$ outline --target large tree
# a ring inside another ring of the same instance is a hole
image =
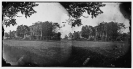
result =
[[[25,15],[26,18],[31,16],[33,14],[37,12],[32,8],[34,7],[38,5],[39,4],[37,4],[33,2],[2,2],[2,18],[4,25],[8,26],[13,25],[13,27],[16,23],[17,25],[15,17],[19,17],[17,15],[18,12],[20,12]]]
[[[77,32],[74,31],[73,35],[73,39],[76,40],[80,39],[80,36],[79,31]]]
[[[81,36],[87,39],[88,38],[91,31],[90,30],[88,25],[86,25],[82,27],[81,32]]]
[[[122,29],[125,29],[125,25],[123,23],[111,22],[106,23],[108,22],[102,22],[98,24],[99,25],[95,27],[96,29],[96,38],[99,38],[101,40],[106,40],[104,41],[109,40],[116,40],[116,39],[119,35],[120,34],[122,33]]]
[[[10,26],[10,24],[15,25],[16,23],[16,19],[14,17],[18,16],[16,15],[19,11],[20,12],[26,16],[24,17],[26,17],[30,16],[29,17],[33,14],[37,12],[32,8],[34,7],[38,5],[39,4],[37,4],[33,2],[2,2],[2,19],[6,26]],[[100,10],[100,6],[101,7],[105,6],[105,4],[103,4],[100,2],[60,2],[62,6],[63,5],[65,7],[68,12],[69,12],[70,16],[74,17],[76,19],[75,21],[79,20],[79,17],[82,16],[83,12],[86,12],[86,10],[88,14],[92,15],[92,18],[97,16],[99,14],[104,13]],[[79,23],[78,23],[76,23],[71,26],[80,25]],[[8,19],[4,19],[4,17],[8,17]]]
[[[52,26],[52,22],[49,22],[47,21],[42,24],[42,29],[43,31],[42,32],[43,38],[47,39],[51,39],[50,38],[52,35],[53,27]]]
[[[81,32],[81,36],[90,40],[95,40],[93,39],[98,40],[106,41],[109,40],[115,41],[118,37],[120,37],[123,32],[122,30],[125,29],[125,25],[123,23],[111,22],[106,23],[108,22],[103,22],[99,23],[96,27],[95,25],[94,27],[86,25],[82,27]]]
[[[30,25],[30,29],[31,35],[35,36],[35,38],[39,39],[43,38],[44,39],[52,39],[53,38],[54,39],[59,39],[60,35],[61,34],[57,31],[58,29],[59,27],[60,29],[60,25],[58,23],[48,22],[50,21],[47,21],[43,22],[38,22],[34,23],[31,27]],[[57,38],[55,38],[55,37],[56,37]]]
[[[96,17],[97,15],[103,13],[101,9],[99,8],[104,6],[106,5],[100,2],[61,2],[60,1],[61,5],[63,5],[68,12],[70,17],[73,17],[75,19],[72,19],[72,25],[71,23],[72,27],[76,25],[81,26],[79,25],[83,25],[82,24],[80,20],[80,17],[84,15],[81,15],[85,12],[86,12],[90,15],[91,15],[92,18]],[[79,21],[77,22],[75,24],[75,21]]]
[[[94,27],[86,25],[82,27],[81,32],[81,36],[87,39],[92,40],[93,37],[93,41],[95,36],[95,31]]]
[[[35,35],[36,38],[33,39],[37,39],[41,39],[42,37],[42,30],[43,32],[42,27],[42,23],[44,22],[37,21],[39,22],[35,22],[31,27],[30,25],[30,33],[32,37],[32,39]]]
[[[30,28],[27,26],[25,25],[21,25],[17,27],[17,36],[24,38],[25,36],[30,34]]]

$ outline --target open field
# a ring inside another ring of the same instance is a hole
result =
[[[120,42],[101,42],[83,41],[52,41],[48,42],[44,41],[26,41],[8,40],[4,40],[3,43],[3,57],[9,62],[14,65],[25,65],[30,64],[32,67],[32,65],[37,66],[84,66],[105,67],[127,67],[122,65],[126,63],[122,63],[119,65],[115,63],[119,63],[120,62],[116,60],[122,59],[124,61],[126,60],[122,58],[127,53],[128,50],[129,52],[129,45],[128,43]],[[83,64],[84,62],[87,58],[91,59],[85,65]]]
[[[71,65],[74,66],[78,66],[83,65],[83,63],[87,58],[91,58],[90,59],[86,65],[84,66],[95,67],[130,67],[131,63],[131,53],[130,48],[128,44],[123,42],[88,42],[86,41],[82,42],[77,41],[73,42],[73,45],[76,45],[72,47],[72,54],[73,54],[70,59],[70,62],[68,61],[70,65],[71,67]],[[80,57],[77,57],[78,56]],[[73,62],[74,61],[76,62]]]

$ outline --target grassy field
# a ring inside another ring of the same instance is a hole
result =
[[[90,42],[86,41],[82,42],[83,41],[79,42],[81,41],[77,41],[73,42],[74,47],[73,45],[72,47],[72,55],[69,62],[70,62],[68,66],[78,66],[83,65],[84,61],[88,58],[90,58],[89,62],[84,66],[93,67],[130,67],[131,63],[131,59],[130,61],[131,56],[130,53],[131,53],[128,43],[124,42]]]
[[[3,56],[6,60],[7,61],[14,65],[29,65],[29,63],[32,67],[32,65],[37,66],[84,66],[101,67],[117,67],[117,65],[115,64],[117,60],[125,55],[129,48],[129,47],[128,43],[120,42],[101,42],[83,41],[52,41],[48,42],[44,41],[26,41],[8,40],[4,40],[3,43]],[[88,58],[90,58],[89,62],[84,65],[83,62]],[[118,67],[123,67],[120,65],[118,65]]]

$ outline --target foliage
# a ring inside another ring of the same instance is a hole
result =
[[[72,27],[75,27],[77,24],[77,26],[81,26],[82,25],[81,20],[82,19],[77,19],[72,22]]]
[[[9,35],[6,31],[4,34],[5,37],[9,37]]]
[[[7,26],[13,25],[13,27],[16,23],[16,21],[15,17],[16,17],[18,12],[20,12],[25,15],[26,18],[31,16],[33,14],[37,12],[32,8],[39,5],[33,2],[2,2],[2,17],[3,23]],[[6,17],[9,19],[4,18]]]
[[[10,39],[16,38],[15,37],[16,31],[10,31],[9,34]]]
[[[32,8],[39,5],[33,2],[2,2],[2,19],[4,23],[6,26],[10,26],[11,24],[14,25],[16,24],[16,20],[15,17],[16,17],[18,12],[20,12],[25,15],[26,18],[31,16],[33,14],[37,12]],[[60,2],[62,6],[63,5],[64,6],[70,15],[71,16],[75,18],[74,22],[75,20],[75,22],[72,23],[72,27],[76,25],[78,26],[82,25],[81,22],[81,20],[79,19],[82,15],[83,13],[87,11],[88,14],[92,16],[92,18],[97,16],[99,14],[103,13],[100,8],[101,7],[105,6],[105,4],[103,4],[100,2]],[[8,19],[5,19],[5,17],[8,17]]]
[[[102,22],[100,23],[96,26],[95,27],[89,26],[85,25],[87,26],[83,26],[81,32],[81,36],[90,40],[98,40],[109,41],[107,40],[111,41],[109,40],[113,41],[117,40],[117,39],[120,35],[121,37],[122,31],[120,30],[125,29],[125,25],[122,23],[112,22],[106,23],[108,22]]]
[[[68,34],[68,38],[71,39],[73,38],[73,34],[71,32]]]
[[[79,31],[77,32],[74,31],[73,35],[73,39],[76,40],[80,39],[80,36]]]
[[[88,38],[88,36],[90,32],[89,27],[86,25],[82,27],[81,32],[81,36],[85,38]]]
[[[99,8],[104,6],[106,5],[100,2],[60,2],[62,6],[63,5],[65,7],[68,12],[70,17],[73,16],[71,17],[75,18],[75,21],[77,21],[77,19],[79,19],[82,15],[83,13],[87,11],[88,14],[91,15],[92,18],[96,17],[97,15],[103,13],[101,9]],[[79,25],[83,25],[80,23],[80,24],[76,22],[75,24],[74,22],[73,24],[72,22],[72,27],[76,25],[81,26]]]
[[[53,36],[51,36],[52,38],[50,39],[55,40],[60,40],[61,38],[61,33],[60,32],[56,33],[53,32]]]
[[[30,25],[30,31],[32,35],[42,35],[42,23],[44,22],[38,22],[34,23],[31,27]]]
[[[42,29],[43,31],[42,32],[43,36],[52,36],[53,26],[52,27],[52,22],[49,22],[47,21],[43,23],[42,26],[43,26]]]
[[[37,22],[35,23],[31,26],[30,27],[31,35],[37,37],[37,39],[49,39],[47,40],[52,39],[56,39],[54,40],[59,39],[60,39],[60,35],[62,35],[58,32],[57,34],[57,28],[60,28],[60,25],[58,23],[48,22],[50,21],[46,21],[44,22]],[[36,39],[36,38],[35,37],[35,39]]]
[[[61,2],[61,5],[63,5],[72,17],[76,18],[76,19],[80,17],[81,15],[82,17],[83,12],[87,11],[88,14],[92,15],[92,18],[97,16],[99,14],[104,13],[100,10],[100,6],[101,7],[105,6],[105,4],[103,4],[100,2],[66,2],[68,3],[64,2]]]
[[[30,28],[28,26],[24,25],[21,25],[17,27],[17,36],[24,38],[24,36],[30,34]]]
[[[69,36],[65,35],[64,39],[68,39],[68,37]]]

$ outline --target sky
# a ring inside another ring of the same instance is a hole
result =
[[[37,3],[39,4],[38,6],[34,8],[34,9],[38,12],[34,14],[30,17],[29,18],[25,18],[25,16],[20,13],[18,13],[18,16],[23,16],[21,17],[17,17],[16,19],[17,25],[13,26],[7,27],[4,26],[5,32],[9,32],[11,29],[11,31],[16,30],[17,26],[20,25],[27,25],[29,26],[36,22],[41,21],[50,21],[59,23],[61,26],[65,26],[63,27],[58,31],[62,33],[61,37],[63,37],[67,34],[74,31],[80,31],[82,27],[82,26],[87,25],[95,26],[99,23],[104,21],[107,22],[113,21],[116,22],[120,23],[124,23],[127,28],[128,29],[123,30],[124,32],[128,32],[129,30],[129,21],[123,17],[122,13],[119,10],[119,3],[106,3],[105,2],[106,6],[101,8],[101,9],[103,12],[104,13],[97,16],[97,17],[92,19],[90,16],[85,13],[82,15],[87,16],[89,17],[87,18],[81,17],[81,21],[83,25],[78,27],[71,28],[71,27],[66,20],[69,19],[68,14],[68,13],[63,6],[58,3]],[[62,22],[66,22],[67,23],[62,23]]]

